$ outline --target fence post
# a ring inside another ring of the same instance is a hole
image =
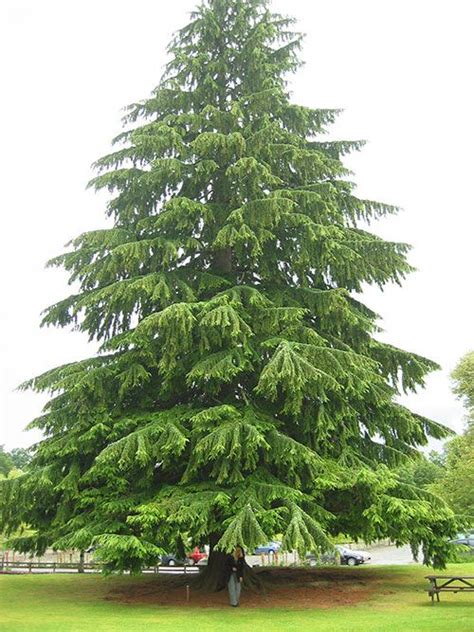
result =
[[[78,569],[78,573],[84,573],[84,556],[85,558],[84,550],[80,550],[80,555]]]

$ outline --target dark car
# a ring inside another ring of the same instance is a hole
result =
[[[188,559],[182,559],[176,554],[169,553],[171,554],[163,554],[159,560],[159,564],[163,566],[182,566],[189,565],[193,562]]]
[[[339,563],[343,565],[354,566],[362,564],[370,560],[371,558],[369,554],[365,551],[353,550],[341,545],[336,545],[334,553],[327,553],[323,554],[319,557],[312,553],[307,554],[306,559],[309,561],[310,565],[325,564],[335,564]]]
[[[318,555],[314,553],[306,553],[306,559],[310,566],[325,565],[333,565],[338,563],[338,560],[334,551],[329,553],[325,553]]]
[[[459,534],[455,539],[449,540],[449,544],[462,545],[469,547],[469,548],[474,550],[474,534],[470,533],[465,535]]]
[[[364,551],[353,550],[346,547],[340,545],[336,545],[336,549],[338,550],[340,558],[340,563],[348,565],[353,566],[365,563],[371,559],[370,555]]]

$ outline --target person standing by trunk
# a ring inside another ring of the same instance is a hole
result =
[[[236,546],[232,554],[228,555],[225,561],[225,573],[226,581],[229,593],[230,603],[231,606],[236,607],[239,605],[242,582],[243,582],[243,571],[245,563],[245,558],[243,549],[239,546]]]

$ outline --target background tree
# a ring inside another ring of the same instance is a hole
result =
[[[15,466],[10,454],[6,452],[4,446],[0,444],[0,475],[6,476]]]
[[[474,423],[474,351],[471,351],[463,356],[451,375],[454,383],[453,391],[459,398],[463,400],[466,406],[468,414],[468,423]]]
[[[458,397],[463,400],[467,410],[467,426],[465,432],[451,440],[446,445],[444,451],[445,470],[443,476],[432,485],[432,490],[443,498],[455,512],[464,525],[470,527],[474,526],[474,352],[469,352],[463,356],[451,375],[454,383],[453,390]]]
[[[427,490],[429,490],[431,485],[440,481],[445,476],[446,460],[445,454],[433,451],[427,456],[421,455],[420,458],[412,460],[402,464],[399,469],[399,475],[401,479],[417,487]]]
[[[283,547],[303,552],[331,546],[326,534],[341,533],[368,540],[382,537],[423,546],[426,563],[442,564],[446,554],[446,536],[455,531],[453,515],[441,501],[399,478],[396,468],[404,459],[417,458],[417,446],[449,434],[446,428],[395,403],[396,394],[422,387],[425,373],[437,368],[435,362],[377,341],[377,315],[356,298],[366,284],[400,283],[411,268],[406,259],[408,245],[384,241],[359,225],[397,211],[395,207],[357,198],[341,157],[363,143],[324,140],[322,136],[339,111],[304,107],[290,103],[285,76],[297,68],[301,36],[291,31],[293,20],[271,13],[264,0],[206,0],[169,45],[170,62],[152,97],[129,107],[124,130],[114,141],[119,148],[96,162],[98,173],[90,185],[113,194],[106,210],[114,223],[110,229],[88,232],[72,240],[70,251],[50,261],[68,271],[76,293],[45,311],[44,325],[73,326],[102,344],[97,356],[50,370],[24,386],[53,394],[42,415],[31,424],[45,432],[27,475],[3,486],[2,523],[12,529],[25,517],[38,532],[27,546],[39,550],[47,546],[86,548],[93,542],[108,568],[136,568],[155,560],[161,549],[210,542],[212,550],[209,572],[211,586],[218,549],[229,550],[236,542],[250,548],[277,533],[283,533]]]
[[[0,445],[0,481],[5,479],[12,480],[22,475],[22,471],[27,465],[30,459],[29,449],[15,448],[8,452],[5,449],[3,445]],[[13,532],[8,533],[18,542],[28,532],[23,525]],[[0,550],[4,551],[9,548],[10,538],[4,536],[0,529]],[[29,531],[28,536],[34,535],[32,531]]]
[[[457,515],[460,521],[465,525],[472,526],[474,522],[474,431],[470,428],[463,435],[456,437],[448,442],[445,447],[445,459],[446,465],[444,475],[432,484],[431,489],[437,494],[444,499]]]
[[[13,448],[9,454],[15,468],[22,470],[26,469],[31,460],[31,450],[27,448]]]
[[[27,466],[31,459],[30,449],[20,448],[13,448],[10,452],[6,451],[3,445],[0,445],[0,474],[6,476],[11,471],[15,469],[24,470]]]

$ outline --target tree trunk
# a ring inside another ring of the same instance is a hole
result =
[[[221,590],[225,588],[224,573],[224,565],[227,554],[221,551],[211,551],[209,557],[207,566],[203,568],[197,580],[198,587],[203,590],[214,592]]]
[[[209,538],[210,550],[207,566],[203,568],[196,580],[195,587],[199,589],[214,592],[227,588],[224,575],[224,567],[226,558],[228,553],[214,549],[220,538],[220,534],[211,534]],[[247,563],[244,567],[243,582],[244,589],[261,592],[265,590],[262,581]]]

